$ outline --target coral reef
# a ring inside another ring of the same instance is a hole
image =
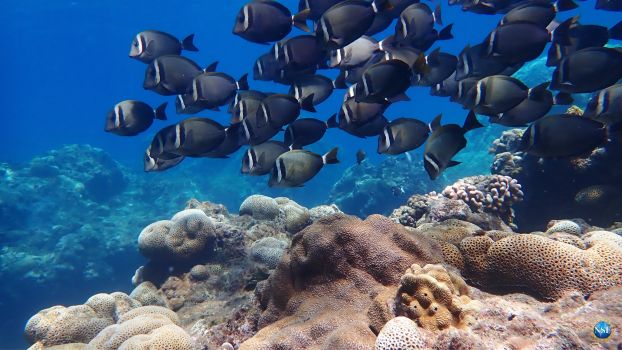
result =
[[[375,345],[375,350],[395,350],[399,349],[422,350],[427,348],[424,339],[420,333],[417,324],[407,317],[400,316],[392,319],[388,322],[387,322],[378,335]]]
[[[345,348],[350,349],[374,347],[375,334],[370,331],[369,324],[374,323],[365,312],[373,302],[376,295],[389,291],[393,294],[403,272],[414,263],[433,263],[442,261],[433,242],[418,234],[413,234],[384,217],[371,215],[365,221],[342,215],[337,215],[319,220],[296,235],[288,252],[268,279],[257,286],[257,295],[262,312],[258,322],[259,327],[263,327],[254,337],[243,343],[240,349],[262,349]]]
[[[495,155],[491,168],[491,173],[509,176],[516,179],[526,190],[523,202],[514,206],[517,219],[516,224],[524,230],[533,230],[541,227],[553,218],[582,218],[592,225],[607,226],[622,219],[622,168],[622,164],[618,161],[622,155],[622,146],[618,143],[607,143],[604,147],[598,148],[589,154],[574,157],[552,158],[540,158],[518,151],[522,129],[505,130],[489,150]]]
[[[428,192],[442,188],[444,177],[433,183],[426,174],[421,159],[413,160],[411,155],[387,158],[377,165],[373,165],[368,161],[352,166],[345,171],[340,180],[333,185],[330,193],[329,202],[335,204],[346,213],[359,216],[363,218],[371,214],[388,214],[404,200],[405,196],[414,193]]]
[[[280,222],[287,232],[296,233],[308,225],[312,222],[309,210],[295,202],[287,198],[283,197],[272,198],[264,195],[251,195],[241,205],[239,211],[239,215],[249,215],[258,220],[276,220]]]
[[[478,303],[470,299],[468,289],[463,279],[459,276],[446,270],[442,265],[429,264],[422,267],[414,263],[401,278],[396,299],[396,304],[397,313],[416,321],[420,327],[430,330],[442,330],[450,327],[461,328],[466,328],[474,323],[476,313],[480,307]]]
[[[512,208],[514,204],[521,201],[523,197],[521,186],[516,180],[507,176],[489,175],[487,176],[477,176],[464,178],[445,188],[441,194],[431,192],[425,195],[415,194],[409,198],[406,204],[393,211],[391,218],[405,226],[416,227],[426,223],[441,222],[450,219],[458,219],[473,223],[485,229],[509,230],[516,227],[513,223],[514,217]]]

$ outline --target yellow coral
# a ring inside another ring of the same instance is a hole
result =
[[[450,327],[465,328],[472,324],[475,315],[479,307],[479,303],[470,299],[468,295],[468,288],[462,278],[448,271],[442,265],[429,264],[422,267],[414,263],[402,277],[397,293],[397,300],[398,312],[416,321],[420,327],[430,330],[442,330]]]

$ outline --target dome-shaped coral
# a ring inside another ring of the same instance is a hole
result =
[[[276,200],[270,197],[261,195],[251,195],[244,200],[241,205],[239,209],[239,215],[248,215],[252,216],[255,220],[272,220],[276,218],[279,214],[279,206]]]
[[[430,330],[442,330],[450,327],[465,328],[472,324],[475,319],[475,315],[479,307],[479,302],[471,300],[468,294],[468,288],[462,278],[446,270],[442,265],[434,264],[429,264],[422,267],[414,263],[406,272],[401,279],[396,298],[398,314],[403,315],[415,320],[420,327]]]
[[[166,306],[166,299],[152,282],[146,281],[140,284],[131,292],[130,297],[138,301],[144,306],[151,305]]]
[[[270,269],[276,268],[288,244],[287,242],[271,237],[265,237],[253,243],[250,250],[250,255],[251,259],[266,266]]]
[[[202,211],[198,209],[188,209],[178,213],[170,220],[166,220],[158,221],[149,225],[143,229],[138,238],[139,250],[145,256],[155,261],[175,262],[191,260],[197,258],[205,249],[210,238],[214,237],[214,226],[210,218]]]
[[[560,232],[571,234],[577,236],[581,236],[582,232],[581,226],[573,221],[569,220],[563,220],[552,223],[554,224],[547,229],[546,233],[549,234]]]
[[[423,336],[420,333],[419,328],[415,322],[406,317],[399,316],[388,321],[378,335],[375,345],[375,350],[420,350],[427,349]]]

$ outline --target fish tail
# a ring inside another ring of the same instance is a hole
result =
[[[574,1],[570,0],[559,0],[555,2],[554,7],[557,12],[562,12],[574,9],[578,7],[578,6]]]
[[[468,132],[468,131],[483,127],[483,125],[478,121],[475,113],[471,110],[465,120],[463,127],[464,132]]]
[[[304,9],[306,10],[301,11],[293,16],[292,18],[292,22],[294,26],[306,32],[311,32],[311,29],[308,27],[307,22],[308,18],[310,14],[310,10],[308,9]]]
[[[334,114],[326,121],[327,128],[337,128],[338,126],[337,120],[337,116],[338,115]]]
[[[337,158],[338,147],[332,148],[329,152],[322,156],[323,162],[325,164],[335,164],[340,162]]]
[[[237,89],[240,90],[249,90],[248,78],[248,74],[244,74],[236,83]]]
[[[165,102],[163,103],[155,109],[155,119],[162,120],[167,120],[167,117],[165,111],[168,104],[168,102]]]
[[[194,38],[194,34],[190,34],[185,38],[183,40],[181,44],[182,44],[182,49],[188,51],[192,51],[196,52],[200,50],[195,46],[193,42]]]
[[[622,20],[615,25],[609,29],[610,39],[622,40]]]
[[[438,39],[441,40],[449,40],[454,38],[454,37],[452,33],[453,23],[448,25],[442,29],[441,30],[438,35]]]

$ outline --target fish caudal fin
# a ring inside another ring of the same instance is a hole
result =
[[[471,130],[483,127],[483,125],[478,121],[475,113],[471,110],[465,120],[463,127],[464,132],[467,132]]]
[[[615,25],[609,29],[610,39],[622,40],[622,20]]]
[[[548,90],[547,89],[550,84],[550,81],[548,81],[529,89],[528,94],[528,98],[531,100],[539,101],[543,99],[546,95]]]
[[[449,40],[454,38],[453,34],[452,33],[453,23],[448,25],[441,30],[438,35],[438,40]]]
[[[338,147],[332,148],[329,152],[322,156],[323,162],[325,164],[335,164],[340,162],[337,158]]]
[[[579,16],[574,16],[559,24],[553,31],[551,35],[551,41],[559,44],[563,46],[567,46],[573,44],[570,40],[570,29],[572,25],[578,23]]]
[[[306,111],[312,112],[316,112],[316,110],[314,107],[313,102],[314,94],[310,94],[310,95],[303,99],[299,102],[302,109]]]
[[[155,109],[154,113],[155,115],[155,119],[162,120],[167,120],[167,117],[165,111],[168,104],[168,102],[165,102],[163,103]]]
[[[209,65],[204,69],[204,72],[215,72],[217,68],[219,62],[217,60]]]
[[[571,104],[575,101],[570,93],[563,92],[559,92],[554,98],[554,104],[559,105],[569,105]]]
[[[240,90],[249,90],[248,78],[248,74],[244,74],[236,83],[237,89]]]
[[[570,0],[558,0],[554,5],[555,8],[557,12],[561,12],[571,10],[577,8],[578,6],[574,1]]]
[[[294,26],[306,32],[311,32],[311,29],[308,27],[307,22],[308,18],[310,14],[310,10],[308,9],[304,9],[306,10],[301,11],[292,17],[292,22]]]
[[[337,116],[338,115],[334,114],[326,121],[327,128],[336,128],[338,127]]]
[[[194,34],[190,34],[185,38],[183,40],[181,44],[182,44],[182,48],[183,50],[196,52],[200,50],[193,44]]]

